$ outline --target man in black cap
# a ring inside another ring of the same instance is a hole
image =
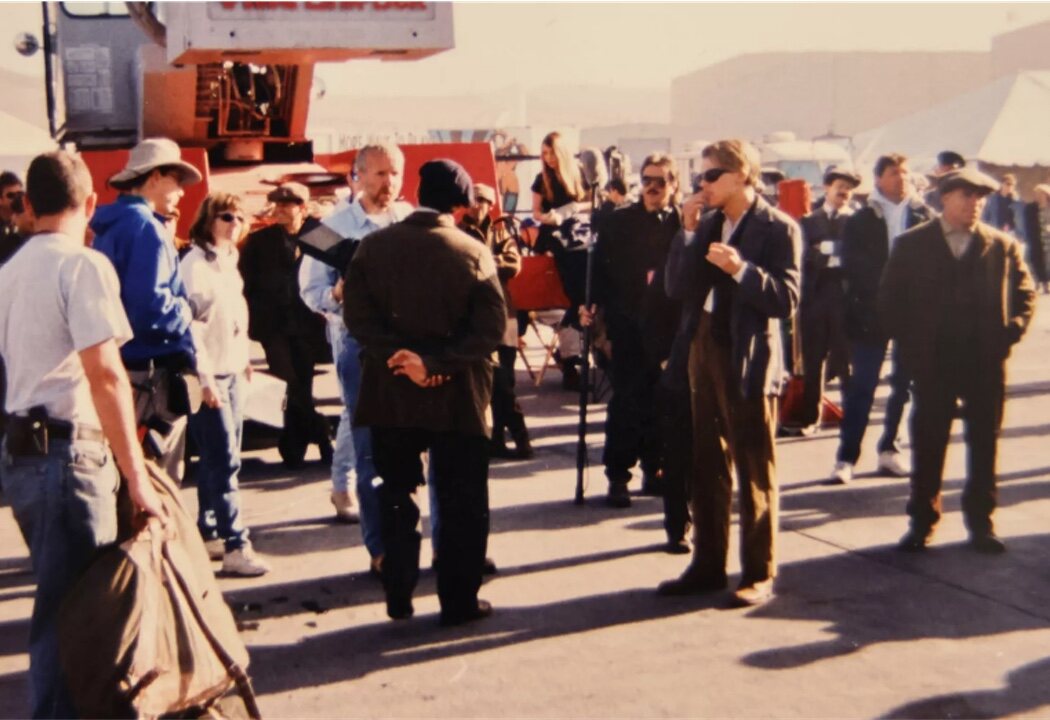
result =
[[[826,366],[840,379],[843,395],[849,379],[848,342],[845,333],[845,298],[841,265],[841,243],[847,219],[854,213],[851,201],[854,190],[861,184],[860,176],[848,169],[831,165],[824,174],[824,200],[821,206],[801,219],[800,225],[803,233],[802,291],[799,312],[799,330],[803,359],[804,386],[803,403],[803,433],[807,434],[819,425]]]
[[[473,205],[473,183],[461,166],[451,160],[433,160],[420,168],[419,209],[400,223],[370,234],[360,243],[348,270],[344,293],[344,316],[348,329],[363,347],[361,390],[354,422],[371,428],[375,465],[383,482],[379,488],[380,522],[385,555],[381,571],[389,617],[402,620],[413,615],[412,593],[418,579],[420,546],[419,511],[411,495],[423,481],[421,452],[429,450],[431,476],[442,521],[434,544],[441,559],[437,581],[442,624],[454,625],[489,616],[492,607],[476,596],[481,583],[489,526],[487,485],[489,430],[487,417],[493,382],[492,357],[504,334],[506,309],[492,254],[485,246],[455,227],[452,211]]]
[[[996,448],[1004,404],[1005,364],[1013,345],[1021,339],[1034,313],[1035,292],[1019,241],[979,221],[987,196],[998,189],[997,181],[971,167],[946,172],[938,184],[944,209],[941,216],[900,235],[887,263],[879,290],[879,312],[885,332],[899,343],[900,357],[914,381],[912,428],[913,466],[909,504],[910,529],[898,544],[901,551],[923,551],[941,514],[941,481],[952,421],[960,404],[968,453],[967,478],[962,497],[963,511],[973,550],[994,555],[1006,549],[995,535],[991,517],[996,505]]]
[[[959,153],[949,150],[944,150],[937,154],[937,165],[930,176],[934,184],[924,197],[925,204],[937,212],[941,212],[942,208],[939,189],[937,185],[940,178],[946,173],[966,166],[966,161]]]
[[[322,464],[329,465],[332,461],[333,451],[327,419],[317,411],[313,391],[315,364],[327,354],[328,345],[325,334],[325,321],[305,304],[300,295],[299,272],[304,258],[298,239],[310,225],[318,222],[308,217],[309,189],[302,184],[292,182],[279,185],[267,195],[275,222],[250,234],[240,255],[239,268],[244,281],[244,292],[249,312],[249,337],[262,345],[270,372],[286,383],[285,405],[282,431],[277,445],[284,465],[295,469],[302,465],[308,446],[316,442]]]

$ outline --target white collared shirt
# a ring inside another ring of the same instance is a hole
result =
[[[839,217],[847,217],[853,214],[854,210],[849,203],[845,203],[842,207],[836,210],[829,202],[825,201],[822,208],[830,220]]]

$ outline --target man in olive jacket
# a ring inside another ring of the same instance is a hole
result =
[[[1005,389],[1005,364],[1013,345],[1022,338],[1034,313],[1035,291],[1018,240],[978,221],[987,195],[999,187],[995,180],[971,167],[945,173],[939,184],[943,215],[899,236],[883,273],[878,296],[881,325],[899,344],[901,360],[914,382],[912,429],[913,466],[909,504],[910,530],[899,543],[901,551],[923,551],[941,514],[941,481],[951,425],[960,399],[968,454],[967,478],[961,501],[972,548],[981,553],[998,554],[1006,548],[993,532],[992,515],[996,505],[996,444],[1002,418]]]
[[[416,528],[420,513],[411,495],[424,482],[420,454],[428,449],[441,522],[435,546],[441,559],[437,581],[442,624],[453,625],[488,616],[492,606],[478,598],[488,537],[488,413],[493,381],[492,357],[505,330],[506,309],[491,251],[455,227],[452,210],[473,204],[473,187],[469,175],[452,160],[434,160],[420,168],[419,209],[403,221],[364,238],[349,267],[345,285],[344,316],[350,332],[363,346],[362,383],[354,423],[372,428],[374,461],[383,482],[379,489],[382,537],[386,552],[381,572],[390,618],[405,619],[413,614],[411,597],[418,578],[420,535]]]

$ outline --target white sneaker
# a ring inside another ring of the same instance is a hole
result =
[[[854,464],[848,462],[838,461],[835,465],[829,479],[831,483],[839,485],[847,485],[852,481]]]
[[[894,477],[908,477],[910,474],[910,469],[902,465],[900,461],[900,454],[892,451],[886,451],[880,453],[878,457],[878,470],[880,474],[887,475]]]
[[[226,574],[250,577],[258,576],[268,573],[271,568],[263,559],[256,555],[251,545],[247,544],[241,548],[226,553],[223,559],[222,572]]]
[[[351,524],[360,523],[360,517],[358,511],[354,508],[352,495],[347,491],[332,491],[330,498],[331,502],[335,508],[336,521]]]
[[[206,549],[210,560],[220,560],[224,559],[225,551],[224,539],[219,538],[209,540],[205,541]]]

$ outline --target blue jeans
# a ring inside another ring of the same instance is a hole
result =
[[[373,558],[383,555],[385,551],[381,534],[380,506],[377,488],[373,483],[378,477],[373,456],[371,430],[366,427],[353,427],[352,419],[357,407],[361,380],[361,345],[347,332],[342,348],[337,357],[336,364],[344,405],[348,410],[348,414],[355,457],[356,483],[363,540],[365,547]]]
[[[119,479],[116,467],[105,445],[100,442],[51,440],[47,457],[11,457],[4,446],[2,462],[3,490],[29,548],[37,583],[29,637],[31,714],[35,718],[77,717],[61,672],[56,624],[59,607],[65,595],[88,565],[99,549],[114,542],[117,534],[116,501]]]
[[[243,427],[244,376],[238,374],[216,377],[216,389],[222,403],[217,409],[202,405],[199,411],[189,418],[189,428],[199,449],[200,461],[196,470],[199,509],[198,514],[198,527],[204,539],[222,538],[227,552],[243,548],[249,535],[241,520],[238,475],[241,465],[241,447]]]
[[[844,398],[844,413],[840,428],[840,443],[837,456],[837,461],[855,464],[859,458],[862,444],[887,348],[887,343],[851,342],[850,349],[852,372]],[[882,435],[878,444],[878,452],[899,452],[898,432],[903,413],[910,396],[910,379],[903,371],[898,361],[896,346],[894,344],[890,379],[891,390],[886,407]]]
[[[335,336],[330,339],[333,357],[336,364],[336,373],[343,405],[338,426],[334,447],[331,473],[333,492],[348,492],[351,478],[355,477],[356,456],[352,434],[352,424],[351,415],[344,386],[344,366],[347,360],[343,355],[348,334],[343,325],[337,331],[333,330]]]

